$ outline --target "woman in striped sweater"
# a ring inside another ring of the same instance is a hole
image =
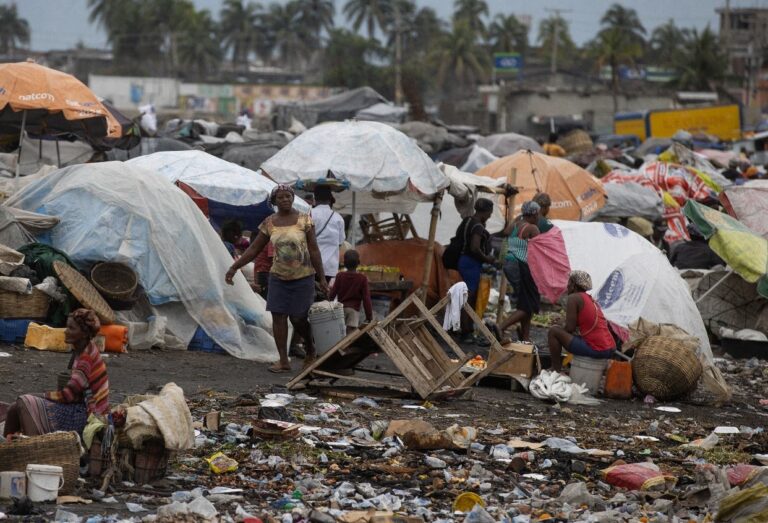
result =
[[[95,313],[87,309],[78,309],[69,316],[64,340],[73,347],[73,358],[70,381],[61,390],[48,392],[44,396],[30,395],[21,395],[8,411],[3,436],[20,432],[29,436],[58,431],[74,431],[81,433],[90,414],[105,415],[109,412],[108,394],[109,386],[106,366],[93,339],[99,331],[100,323]]]

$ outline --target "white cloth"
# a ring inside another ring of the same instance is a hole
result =
[[[570,377],[563,375],[556,371],[544,370],[536,377],[531,382],[529,388],[530,394],[539,399],[546,400],[553,400],[557,402],[590,405],[595,405],[601,402],[596,399],[588,396],[588,389],[582,385],[573,383]]]
[[[450,299],[445,310],[443,325],[444,330],[449,331],[453,330],[457,331],[461,329],[461,310],[463,306],[467,301],[468,297],[468,289],[466,283],[462,282],[458,282],[451,287],[448,292]]]
[[[311,216],[315,226],[315,230],[317,237],[317,241],[322,259],[325,276],[335,277],[338,272],[339,266],[339,249],[346,238],[344,221],[340,214],[333,211],[329,205],[325,204],[320,204],[311,209]]]
[[[242,126],[247,130],[251,129],[252,120],[245,114],[242,114],[237,117],[236,121],[237,125],[241,125]]]

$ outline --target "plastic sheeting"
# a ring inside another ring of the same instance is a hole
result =
[[[653,221],[661,218],[664,213],[663,201],[659,193],[651,188],[634,182],[614,183],[604,183],[604,188],[606,192],[606,205],[600,209],[595,217],[627,217],[638,216]]]
[[[704,324],[686,283],[669,263],[664,254],[648,241],[620,225],[605,223],[587,223],[556,220],[554,224],[561,229],[571,270],[584,270],[592,276],[593,294],[609,320],[625,327],[641,317],[657,323],[673,323],[701,341],[699,350],[708,361],[712,362],[712,354]],[[537,243],[535,238],[529,242],[529,259],[544,260],[549,256],[546,249],[537,250]]]
[[[211,200],[235,206],[257,205],[268,199],[272,189],[276,186],[275,182],[258,173],[201,151],[192,150],[190,151],[177,151],[159,152],[129,160],[126,164],[159,173],[173,183],[180,181],[191,187],[202,196]],[[310,208],[305,201],[297,197],[293,207],[302,212],[308,212]]]
[[[126,263],[134,269],[152,304],[183,303],[187,313],[223,348],[236,357],[266,362],[276,360],[276,350],[271,331],[271,317],[266,313],[264,299],[252,292],[243,274],[236,275],[234,287],[225,284],[224,275],[231,263],[231,258],[219,237],[190,198],[166,179],[136,166],[118,162],[71,166],[57,171],[30,184],[10,199],[7,205],[60,217],[62,223],[50,232],[50,241],[54,247],[68,253],[73,260],[80,263],[107,260]]]
[[[364,121],[373,121],[389,123],[402,123],[406,118],[408,114],[408,109],[403,107],[398,107],[388,103],[381,102],[366,108],[362,109],[356,113],[356,119]]]
[[[725,189],[720,195],[720,199],[729,214],[733,216],[764,238],[768,239],[768,180],[752,180],[740,186],[735,185]]]
[[[498,157],[508,156],[520,150],[530,150],[534,152],[544,153],[543,149],[537,141],[527,136],[515,133],[502,133],[483,137],[477,140],[477,145],[487,150],[492,154]]]
[[[448,180],[427,155],[416,146],[407,136],[390,126],[376,122],[345,121],[329,123],[312,128],[299,136],[261,166],[264,172],[279,183],[293,184],[299,181],[314,181],[325,179],[331,170],[336,179],[349,183],[351,191],[386,193],[395,193],[413,189],[423,195],[431,195],[448,186]]]
[[[292,124],[294,118],[308,127],[312,127],[322,122],[337,121],[353,118],[357,112],[381,102],[388,102],[385,98],[373,89],[369,87],[360,87],[314,102],[307,103],[303,102],[293,102],[277,105],[274,110],[275,128],[280,129],[288,129]]]
[[[474,144],[465,162],[460,168],[461,171],[474,173],[480,169],[500,158],[486,149],[476,144]]]

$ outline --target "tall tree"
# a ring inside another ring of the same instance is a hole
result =
[[[348,0],[344,6],[343,11],[348,21],[352,23],[352,27],[357,32],[365,22],[367,29],[368,37],[373,39],[377,27],[384,30],[392,10],[392,0]]]
[[[333,0],[295,0],[298,19],[298,21],[303,31],[309,32],[314,36],[315,44],[319,46],[321,39],[321,34],[323,30],[330,31],[334,26],[335,5]]]
[[[679,88],[690,90],[713,90],[725,80],[727,64],[717,35],[707,26],[701,33],[694,29],[686,40],[682,50],[677,59],[678,76],[676,83]]]
[[[486,26],[484,21],[489,15],[489,9],[485,0],[455,0],[454,5],[454,20],[463,20],[476,35],[482,37],[486,36]]]
[[[20,46],[28,45],[30,41],[30,31],[28,21],[18,15],[17,7],[14,2],[9,5],[0,6],[0,37],[0,53],[6,54],[12,52]]]
[[[284,5],[277,3],[271,3],[264,19],[264,28],[268,32],[275,51],[282,65],[294,68],[299,66],[308,48],[308,39],[312,36],[301,31],[298,14],[298,4],[293,0]]]
[[[179,63],[185,70],[193,72],[200,77],[204,78],[216,72],[222,56],[222,50],[218,40],[219,28],[207,9],[190,13],[186,20],[185,29],[179,36],[178,47]]]
[[[366,38],[348,30],[336,28],[330,31],[327,46],[323,55],[323,81],[324,85],[354,88],[377,83],[378,69],[371,63],[381,52],[375,40]]]
[[[494,52],[509,52],[514,51],[526,55],[528,47],[528,28],[525,24],[521,23],[515,15],[508,15],[498,14],[493,20],[489,28],[489,35],[490,43]]]
[[[255,47],[257,27],[259,20],[261,5],[243,0],[224,0],[223,6],[220,12],[220,23],[222,47],[226,51],[232,51],[232,64],[243,68],[247,68],[249,52]]]
[[[537,40],[542,58],[551,57],[553,50],[555,46],[559,62],[569,62],[575,57],[577,49],[570,35],[569,24],[561,15],[555,15],[540,21]]]
[[[623,7],[619,4],[613,4],[604,15],[601,20],[601,29],[594,44],[590,46],[599,67],[609,66],[611,73],[611,84],[614,112],[618,112],[619,68],[623,65],[634,65],[634,60],[641,57],[643,53],[645,29],[641,23],[635,10]]]
[[[648,57],[650,62],[663,66],[673,66],[678,62],[679,54],[684,46],[689,36],[688,30],[677,27],[671,18],[669,21],[662,25],[655,28],[651,35],[650,44],[651,53]]]
[[[487,53],[477,44],[477,34],[466,19],[455,19],[453,25],[453,31],[445,35],[441,44],[436,47],[434,57],[438,66],[437,77],[440,84],[447,85],[448,91],[452,91],[456,94],[467,94],[472,92],[478,83],[486,80],[488,76],[489,66]]]

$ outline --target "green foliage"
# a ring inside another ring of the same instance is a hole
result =
[[[434,50],[432,59],[434,63],[438,64],[437,75],[438,82],[443,88],[445,92],[462,93],[466,94],[472,91],[476,85],[488,79],[490,68],[490,61],[488,53],[477,44],[475,31],[467,21],[462,19],[455,19],[452,32],[443,36],[440,43]]]
[[[528,49],[528,28],[518,20],[515,15],[508,15],[498,14],[493,20],[489,29],[489,42],[494,52],[518,52],[525,56]]]
[[[662,66],[674,66],[679,60],[681,51],[690,35],[688,30],[677,27],[671,18],[668,22],[654,29],[649,42],[651,51],[647,57],[649,61]]]
[[[343,11],[348,21],[352,23],[352,28],[357,32],[364,23],[366,26],[369,39],[373,39],[377,27],[383,31],[387,24],[388,20],[391,20],[392,4],[393,0],[348,0],[344,6]]]
[[[489,17],[489,9],[485,0],[455,0],[454,5],[454,13],[453,17],[454,21],[462,22],[467,25],[476,37],[486,37],[486,25],[483,19]]]
[[[382,51],[374,39],[368,39],[344,29],[332,29],[329,34],[328,42],[323,57],[323,83],[330,86],[353,88],[376,84],[382,71],[370,62]]]
[[[708,26],[701,33],[696,30],[691,31],[682,48],[676,60],[676,68],[678,72],[678,77],[675,83],[678,88],[689,90],[712,90],[724,81],[726,73],[726,61],[717,36]]]
[[[542,20],[539,25],[537,41],[539,44],[539,56],[546,59],[550,56],[556,36],[558,44],[557,49],[559,60],[562,64],[574,60],[577,54],[577,48],[570,35],[569,26],[568,22],[559,15],[556,15]]]
[[[10,6],[0,5],[0,45],[0,52],[5,54],[11,52],[21,46],[28,45],[30,41],[30,32],[29,25],[27,20],[19,17],[16,4],[12,3]]]
[[[224,0],[223,6],[220,12],[220,28],[222,48],[227,52],[232,51],[232,64],[243,67],[247,65],[249,53],[256,50],[256,44],[259,32],[259,24],[262,13],[260,5],[255,3],[242,0]]]

